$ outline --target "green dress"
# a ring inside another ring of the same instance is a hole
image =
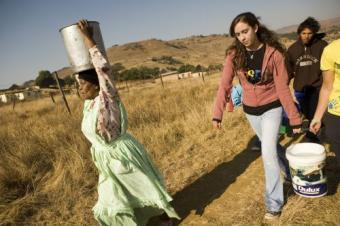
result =
[[[94,215],[97,221],[102,225],[122,225],[126,226],[139,225],[145,225],[151,217],[165,213],[172,218],[180,218],[168,202],[172,200],[170,195],[166,191],[162,176],[153,164],[143,146],[132,136],[126,132],[127,126],[127,119],[126,112],[122,103],[118,99],[118,105],[120,109],[121,133],[118,138],[107,144],[104,139],[96,133],[96,125],[100,104],[99,97],[92,100],[86,100],[84,105],[82,127],[83,133],[92,144],[91,153],[93,161],[99,171],[98,194],[98,201],[93,209]]]

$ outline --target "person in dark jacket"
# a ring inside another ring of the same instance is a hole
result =
[[[287,65],[291,80],[294,77],[294,81],[293,85],[297,102],[298,101],[301,110],[306,119],[310,122],[313,118],[317,105],[319,96],[319,92],[322,84],[322,72],[320,69],[320,61],[323,50],[327,45],[327,42],[322,39],[325,35],[324,33],[318,33],[320,26],[319,22],[310,16],[300,24],[297,30],[299,37],[300,38],[288,48],[287,55]],[[308,141],[319,143],[318,137],[314,134],[308,131],[306,135]]]

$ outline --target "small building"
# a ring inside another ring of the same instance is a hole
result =
[[[165,73],[161,74],[163,82],[167,81],[171,81],[180,79],[178,75],[178,72],[176,71],[172,71]],[[156,78],[158,79],[155,79],[156,84],[157,83],[161,82],[161,78]]]
[[[200,78],[202,75],[205,76],[207,75],[207,72],[195,72],[197,73],[193,73],[191,74],[192,78]]]
[[[8,96],[7,95],[3,93],[4,94],[0,94],[0,102],[5,103],[9,102],[8,101]]]
[[[5,103],[10,103],[17,98],[16,97],[16,96],[11,93],[3,93],[1,94],[0,95],[0,102]]]
[[[0,94],[0,101],[3,103],[9,103],[15,101],[13,100],[18,100],[22,101],[27,100],[31,100],[40,97],[41,95],[40,91],[34,90],[36,91],[30,90],[14,90],[12,91],[8,91],[4,93]]]
[[[24,90],[24,91],[16,93],[13,94],[16,96],[17,100],[20,100],[21,101],[34,99],[38,97],[40,97],[40,92],[36,91]]]
[[[25,96],[26,96],[24,92],[20,92],[18,93],[14,93],[14,94],[16,98],[16,99],[21,100],[21,101],[26,99]]]
[[[179,79],[189,78],[192,77],[192,72],[190,71],[188,72],[186,72],[178,74]]]

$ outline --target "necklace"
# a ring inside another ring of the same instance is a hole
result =
[[[252,50],[247,50],[248,55],[249,53],[249,57],[252,61],[254,58],[254,56],[256,52],[262,48],[263,44],[262,43],[256,48],[258,49]]]
[[[254,57],[254,55],[256,51],[247,51],[249,55],[249,57],[252,61]]]

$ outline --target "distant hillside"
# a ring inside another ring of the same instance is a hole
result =
[[[119,45],[115,45],[107,49],[107,53],[110,64],[120,63],[127,69],[140,66],[165,68],[170,67],[179,67],[180,63],[197,65],[200,64],[204,66],[208,66],[211,64],[222,64],[225,54],[226,47],[227,48],[233,40],[225,35],[213,35],[205,36],[199,35],[201,36],[192,36],[187,38],[171,40],[172,41],[165,41],[157,39],[153,39]],[[69,68],[63,68],[58,71],[59,77],[63,78],[72,72]],[[163,58],[170,58],[170,56],[173,60],[168,62],[161,59]]]
[[[64,67],[64,68],[57,70],[58,76],[60,78],[64,78],[72,74],[72,71],[70,67]]]
[[[320,20],[319,23],[320,21],[322,31],[326,31],[326,32],[333,29],[335,27],[339,27],[340,29],[340,17],[336,17],[338,18],[334,18],[325,20]],[[292,25],[283,27],[275,31],[278,33],[281,34],[287,33],[296,32],[299,24],[295,24],[297,25]]]
[[[197,36],[169,41],[165,41],[154,39],[133,43],[129,43],[124,45],[111,47],[107,50],[108,58],[112,64],[120,62],[126,67],[128,68],[140,66],[155,67],[165,68],[169,66],[175,66],[177,65],[166,64],[152,60],[165,56],[172,56],[178,61],[195,65],[200,64],[206,66],[210,64],[217,64],[222,63],[225,54],[225,50],[232,40],[232,39],[223,35],[211,35],[209,36]]]
[[[111,64],[120,63],[127,69],[134,67],[144,66],[152,68],[157,66],[161,69],[166,69],[170,67],[179,67],[180,63],[196,65],[200,64],[206,67],[212,64],[222,64],[225,54],[225,50],[231,43],[233,39],[225,35],[215,35],[217,34],[205,36],[201,35],[167,41],[156,39],[152,39],[128,43],[120,45],[115,45],[107,49],[108,58]],[[331,41],[340,38],[340,17],[321,21],[322,31],[327,32],[326,41]],[[295,33],[298,25],[292,25],[277,30],[281,37],[281,41],[288,47],[297,37]],[[72,73],[71,69],[67,67],[59,70],[58,73],[60,78],[64,78]]]

